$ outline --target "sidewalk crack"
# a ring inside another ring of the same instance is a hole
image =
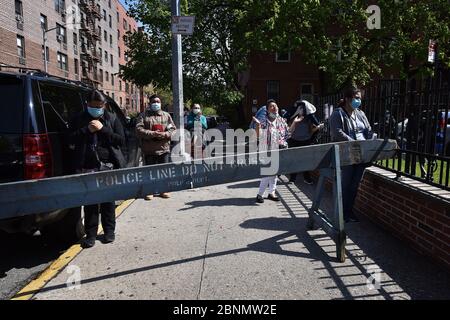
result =
[[[205,243],[204,250],[204,257],[202,263],[202,268],[200,281],[199,288],[197,296],[197,300],[201,299],[200,298],[202,287],[203,280],[205,268],[206,258],[208,241],[211,228],[212,220],[210,220],[208,226]]]

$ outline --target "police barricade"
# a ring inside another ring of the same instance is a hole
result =
[[[60,209],[126,199],[142,198],[149,194],[175,191],[253,179],[266,175],[263,170],[275,164],[275,172],[270,175],[309,171],[320,169],[321,175],[309,214],[308,228],[321,227],[336,243],[338,261],[345,261],[345,237],[342,207],[341,174],[341,166],[370,162],[393,157],[397,146],[394,140],[370,140],[308,146],[274,151],[270,154],[263,152],[250,153],[205,159],[187,163],[173,163],[67,176],[36,180],[0,184],[0,219],[12,218]],[[318,209],[324,190],[324,177],[329,177],[333,183],[333,192],[334,212],[330,218]],[[267,159],[277,159],[276,163],[268,163]]]

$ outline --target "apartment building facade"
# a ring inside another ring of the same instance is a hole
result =
[[[274,53],[267,53],[253,52],[249,59],[249,70],[240,75],[240,84],[245,94],[243,103],[246,120],[250,121],[257,108],[264,105],[268,99],[275,99],[281,109],[292,106],[299,98],[313,102],[314,95],[320,92],[321,86],[319,71],[317,67],[306,63],[300,52]]]
[[[128,60],[126,41],[127,33],[129,32],[133,33],[139,31],[137,22],[133,18],[129,16],[125,7],[118,0],[117,5],[117,22],[118,26],[117,30],[118,48],[118,58],[120,67],[127,64]],[[118,92],[119,96],[118,103],[121,108],[125,108],[133,112],[143,111],[144,103],[143,91],[141,90],[135,85],[131,83],[120,79],[118,85]]]
[[[115,100],[125,110],[131,111],[132,106],[138,106],[140,94],[136,94],[135,102],[125,89],[133,86],[133,92],[139,92],[139,88],[131,85],[126,86],[120,83],[119,75],[120,65],[126,63],[124,57],[126,51],[122,37],[124,33],[119,29],[123,28],[122,15],[127,17],[127,28],[137,32],[137,23],[130,17],[126,16],[126,11],[118,0],[0,0],[0,69],[10,65],[17,68],[38,69],[59,77],[84,82],[96,87]]]

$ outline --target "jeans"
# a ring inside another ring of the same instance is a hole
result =
[[[101,221],[105,234],[114,234],[115,230],[116,223],[115,218],[115,202],[108,202],[106,203],[84,206],[84,215],[86,238],[96,238],[99,224],[99,216],[101,213]]]
[[[263,196],[267,187],[269,187],[269,194],[271,194],[274,192],[275,192],[277,185],[277,176],[268,176],[270,177],[265,177],[261,179],[258,195]]]
[[[289,139],[288,142],[289,148],[293,148],[298,147],[307,146],[311,145],[311,141],[310,140],[300,141]],[[309,182],[312,181],[311,174],[310,172],[303,172],[303,174],[304,180]],[[297,175],[297,173],[291,173],[290,176],[289,180],[292,181],[296,181]]]
[[[348,219],[348,218],[353,216],[353,212],[352,212],[358,189],[363,176],[366,165],[364,164],[358,164],[356,165],[345,166],[341,168],[342,192],[343,209],[344,219]]]

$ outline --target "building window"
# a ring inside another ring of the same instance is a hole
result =
[[[111,85],[114,86],[115,84],[115,79],[114,74],[111,74]]]
[[[109,15],[109,27],[112,28],[112,17],[113,16]]]
[[[119,80],[119,91],[122,91],[122,81]]]
[[[306,84],[301,84],[300,89],[300,96],[302,100],[305,100],[311,103],[313,103],[313,96],[314,94],[313,85],[308,83],[304,83]]]
[[[108,40],[107,33],[108,32],[104,31],[104,41],[107,42]]]
[[[123,102],[123,98],[121,97],[119,97],[120,105],[121,109],[122,108]]]
[[[66,31],[66,28],[58,24],[57,25],[57,35],[56,33],[57,40],[60,44],[61,42],[65,44],[67,43]]]
[[[278,101],[279,97],[280,90],[279,85],[279,81],[267,81],[267,99],[273,99],[277,101]]]
[[[120,41],[120,34],[121,36],[120,30],[117,30],[118,34],[118,41]]]
[[[99,69],[99,72],[100,82],[103,82],[103,70],[101,69]]]
[[[106,10],[103,10],[103,20],[106,21],[107,21],[107,15]]]
[[[23,6],[22,1],[18,0],[15,0],[15,12],[17,18],[19,16],[23,18]]]
[[[105,78],[106,82],[109,82],[109,74],[106,70],[105,74]]]
[[[25,50],[25,40],[23,36],[17,35],[17,43],[18,55],[19,57],[24,59],[26,57]]]
[[[124,18],[123,20],[123,28],[126,32],[127,31],[127,27],[128,25],[126,20]]]
[[[48,30],[48,21],[46,16],[41,14],[40,18],[41,28],[41,29],[46,30]]]
[[[113,38],[111,34],[110,36],[110,46],[112,49],[113,45]]]
[[[112,54],[110,56],[111,60],[110,58],[111,66],[112,67],[114,67],[114,58]]]
[[[122,48],[118,47],[118,57],[121,58],[121,49]]]
[[[50,55],[49,48],[47,45],[46,50],[46,54],[47,62],[50,62]],[[45,58],[44,47],[42,44],[42,57],[43,61]]]
[[[63,70],[66,71],[68,71],[67,55],[66,55],[62,53],[58,52],[57,55],[58,59],[58,67]]]
[[[109,58],[108,53],[107,51],[106,51],[104,51],[104,54],[105,62],[108,62],[108,56]]]
[[[290,62],[291,56],[290,52],[277,52],[276,55],[276,62]]]
[[[74,59],[74,71],[75,75],[79,75],[79,61],[76,59]]]
[[[65,0],[54,0],[55,10],[59,13],[63,12],[64,9],[65,11]]]

